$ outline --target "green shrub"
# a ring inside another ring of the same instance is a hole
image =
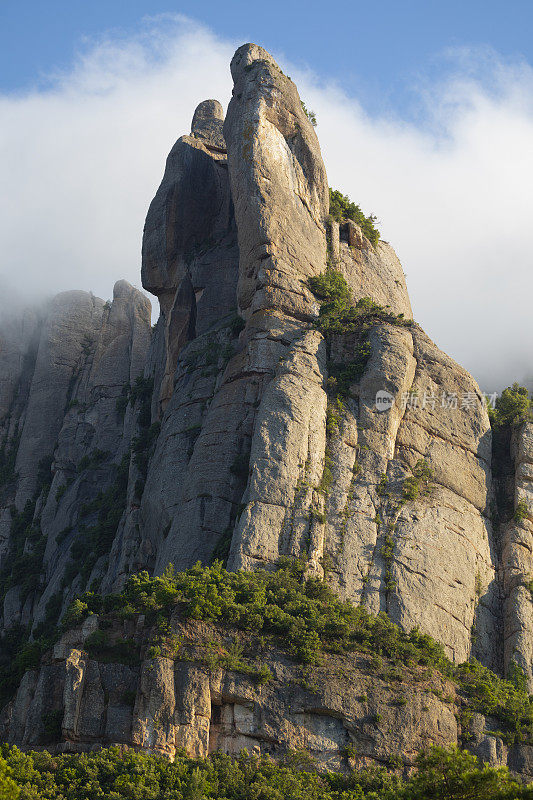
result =
[[[9,551],[3,562],[4,566],[0,571],[0,599],[3,600],[7,591],[14,586],[20,586],[23,599],[39,588],[41,579],[42,565],[46,543],[46,539],[42,534],[39,519],[35,516],[36,502],[44,486],[46,489],[47,474],[44,468],[40,466],[39,471],[40,475],[39,484],[34,497],[26,502],[24,508],[19,512],[14,505],[10,507],[11,519],[9,542]],[[49,465],[51,460],[46,460]]]
[[[80,601],[87,605],[87,613],[115,613],[127,606],[153,620],[163,615],[166,619],[178,608],[182,617],[231,625],[249,632],[273,637],[274,642],[288,649],[295,657],[308,663],[319,658],[320,651],[346,652],[359,650],[399,659],[404,663],[440,666],[449,673],[451,668],[440,645],[415,630],[406,635],[384,615],[373,617],[365,609],[340,600],[324,582],[314,578],[306,578],[303,565],[297,561],[284,559],[276,571],[227,572],[218,561],[210,567],[197,566],[185,572],[152,578],[145,572],[131,576],[121,594],[102,597],[90,592],[81,596]]]
[[[340,223],[350,219],[360,226],[364,234],[374,247],[379,240],[380,236],[379,232],[375,225],[377,217],[373,215],[366,216],[362,211],[359,205],[352,202],[347,195],[343,195],[340,191],[329,188],[329,195],[330,200],[329,209],[329,213],[332,218]]]
[[[249,473],[250,457],[250,453],[248,452],[236,455],[230,467],[230,471],[236,476],[243,480],[247,478]]]
[[[363,374],[372,352],[372,348],[370,343],[367,338],[363,338],[356,346],[353,359],[348,363],[328,363],[328,369],[329,375],[327,384],[328,390],[339,398],[344,398],[350,395],[350,387],[355,383],[359,381]]]
[[[16,477],[15,468],[16,459],[20,440],[20,433],[17,428],[15,435],[9,441],[6,435],[0,448],[0,487],[4,486]]]
[[[522,499],[518,501],[513,517],[515,522],[521,522],[528,517],[529,510],[527,503]]]
[[[117,399],[115,404],[115,408],[117,415],[118,419],[123,419],[128,405],[130,401],[131,388],[130,384],[126,384],[121,388],[121,393]]]
[[[56,502],[59,502],[65,493],[68,487],[68,484],[61,484],[63,485],[59,486],[56,492],[55,498]]]
[[[311,110],[308,110],[303,100],[301,100],[301,105],[304,112],[314,128],[315,127],[317,126],[317,120],[315,112]]]
[[[311,755],[305,751],[291,751],[278,764],[272,758],[251,756],[243,751],[236,759],[218,752],[205,759],[191,759],[179,753],[171,763],[167,758],[111,747],[88,753],[51,755],[45,751],[23,753],[15,747],[3,744],[0,765],[0,786],[6,800],[15,800],[21,788],[25,797],[32,800],[92,800],[96,798],[143,800],[219,800],[370,800],[517,800],[533,797],[532,788],[515,782],[506,769],[482,766],[476,757],[455,747],[433,747],[418,756],[414,773],[406,780],[382,767],[350,771],[346,773],[319,771]],[[348,758],[358,755],[354,745],[348,744],[344,753]],[[396,769],[402,766],[401,759],[391,754],[390,767]]]
[[[82,457],[77,467],[78,472],[82,472],[89,469],[95,469],[112,455],[107,451],[104,451],[100,449],[94,449],[92,452]]]
[[[386,473],[381,473],[380,480],[376,488],[376,493],[377,491],[378,496],[382,497],[386,495],[387,493],[388,481],[388,477]]]
[[[44,714],[42,719],[43,725],[44,740],[48,743],[56,742],[61,738],[62,730],[63,711],[59,709]]]
[[[219,561],[225,566],[229,556],[231,545],[233,532],[233,528],[230,524],[225,530],[218,541],[214,549],[211,560],[212,562]]]
[[[100,557],[109,553],[121,519],[126,506],[126,501],[129,467],[129,455],[125,455],[120,464],[115,466],[115,476],[113,481],[107,489],[100,491],[93,501],[82,505],[82,514],[86,516],[96,513],[96,520],[94,525],[87,527],[80,531],[81,535],[72,543],[70,551],[71,560],[67,565],[63,578],[63,587],[68,586],[75,576],[80,574],[82,579],[82,586],[85,585],[95,564]]]
[[[133,439],[132,448],[134,456],[134,462],[138,469],[140,474],[143,487],[147,476],[149,463],[150,459],[153,454],[158,435],[159,435],[161,425],[160,421],[156,421],[147,428],[142,428],[138,436]]]
[[[127,690],[123,692],[121,699],[123,703],[131,707],[135,706],[136,696],[136,692],[132,690]]]
[[[404,501],[411,500],[415,500],[421,493],[425,494],[429,491],[431,482],[433,475],[428,463],[423,459],[419,459],[413,469],[412,474],[403,481],[402,492],[402,497]]]
[[[396,315],[367,297],[359,299],[354,305],[351,299],[351,293],[344,277],[339,272],[329,268],[324,274],[308,279],[308,285],[312,292],[322,301],[316,326],[324,335],[339,334],[357,331],[364,332],[377,322],[386,322],[400,326],[408,326],[412,324],[412,320],[406,320],[402,314]]]
[[[20,796],[20,789],[15,782],[11,779],[12,771],[5,760],[6,759],[0,758],[0,797],[3,800],[17,800]]]
[[[516,664],[511,668],[509,681],[502,679],[474,659],[457,666],[455,670],[455,677],[461,689],[469,699],[471,709],[480,713],[497,717],[503,729],[502,734],[507,743],[533,741],[533,704],[525,688],[525,676]]]
[[[139,649],[133,640],[129,639],[121,639],[114,643],[110,641],[105,631],[97,630],[92,633],[86,640],[84,646],[91,658],[104,663],[122,663],[132,665],[139,663],[140,657]]]
[[[241,331],[245,328],[246,324],[245,320],[239,315],[235,315],[230,323],[230,329],[232,337],[234,338],[238,337]]]
[[[309,278],[308,283],[310,288],[317,297],[322,300],[335,300],[339,302],[345,302],[348,306],[351,302],[351,293],[344,277],[341,273],[332,269],[328,269],[323,273],[317,276]]]
[[[512,386],[504,389],[500,396],[496,398],[494,407],[489,405],[488,412],[491,425],[496,428],[504,426],[510,426],[518,424],[531,417],[533,406],[532,402],[529,397],[528,390],[524,387],[515,382]]]
[[[65,630],[75,627],[83,621],[87,615],[89,609],[87,603],[84,603],[80,598],[76,598],[70,605],[62,620],[62,628]]]
[[[244,630],[250,634],[270,638],[275,645],[286,649],[295,659],[307,664],[316,663],[324,652],[344,653],[355,651],[370,653],[375,658],[389,658],[404,668],[421,665],[433,668],[457,682],[460,690],[468,698],[471,709],[498,717],[506,741],[533,741],[533,704],[524,689],[523,679],[511,674],[512,680],[504,680],[474,660],[458,666],[448,660],[441,645],[415,629],[406,634],[383,613],[374,618],[361,606],[356,607],[347,601],[341,601],[325,583],[315,578],[306,578],[303,565],[298,561],[283,559],[276,571],[228,572],[217,562],[209,567],[197,566],[185,572],[151,578],[145,572],[130,577],[122,594],[102,597],[90,592],[80,598],[89,612],[115,614],[119,617],[122,609],[146,615],[147,620],[168,619],[177,609],[182,618],[203,620]],[[386,535],[382,554],[386,561],[392,558],[394,541]],[[102,648],[105,644],[101,630],[91,646]]]
[[[341,421],[340,409],[336,404],[328,403],[326,411],[326,436],[329,438],[333,436],[338,432],[338,428]]]

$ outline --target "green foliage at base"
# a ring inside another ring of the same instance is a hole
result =
[[[20,795],[20,789],[12,779],[12,771],[5,760],[6,759],[0,758],[0,796],[1,800],[17,800]]]
[[[434,748],[418,757],[414,774],[408,781],[381,767],[344,773],[332,772],[319,773],[311,756],[305,751],[288,753],[279,764],[268,758],[251,757],[245,751],[235,759],[223,754],[214,754],[207,759],[197,760],[178,755],[173,763],[161,757],[126,751],[113,747],[89,754],[68,754],[53,756],[45,751],[24,753],[6,745],[1,748],[0,767],[0,797],[5,800],[120,800],[127,798],[134,800],[239,800],[428,800],[523,800],[533,798],[533,788],[521,786],[512,779],[505,768],[483,767],[473,755],[455,748]]]
[[[463,693],[469,698],[471,710],[497,718],[501,726],[500,736],[509,744],[516,742],[533,742],[533,702],[527,692],[525,675],[515,662],[512,662],[508,680],[504,680],[475,660],[458,665],[455,669],[455,676]]]
[[[343,195],[340,191],[329,188],[329,195],[330,199],[329,212],[330,216],[339,223],[349,220],[353,221],[360,226],[364,234],[371,243],[375,246],[379,240],[380,236],[379,230],[374,226],[378,218],[374,215],[365,216],[359,205],[352,202],[347,195]]]
[[[526,691],[521,671],[517,666],[510,680],[504,680],[474,660],[458,666],[447,658],[441,645],[415,628],[406,634],[384,614],[373,616],[363,607],[339,599],[326,583],[318,579],[306,577],[303,564],[293,559],[283,559],[275,571],[227,572],[218,561],[208,567],[197,566],[185,572],[175,573],[170,569],[165,576],[152,578],[145,571],[130,577],[122,593],[103,596],[88,592],[72,604],[65,619],[71,624],[79,624],[90,612],[121,617],[142,613],[150,623],[168,619],[176,610],[182,619],[203,620],[239,629],[258,636],[287,651],[298,661],[305,664],[318,663],[325,652],[344,653],[356,651],[390,659],[401,672],[421,665],[435,669],[457,683],[459,692],[467,698],[470,709],[496,717],[500,725],[500,736],[507,742],[533,742],[533,703]]]
[[[494,407],[489,405],[488,411],[491,424],[495,428],[519,424],[525,420],[533,418],[533,401],[529,397],[528,389],[515,382],[512,386],[503,390],[500,396],[496,398]]]
[[[381,306],[368,297],[361,298],[354,304],[351,299],[351,293],[344,277],[341,273],[330,268],[324,273],[318,276],[309,278],[308,285],[312,292],[322,301],[316,326],[324,335],[339,334],[356,331],[365,332],[374,324],[381,321],[400,326],[410,326],[413,322],[404,318],[403,314],[395,315],[389,311],[387,307]]]

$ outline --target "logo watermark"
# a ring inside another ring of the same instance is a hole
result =
[[[386,390],[377,390],[375,398],[375,408],[380,413],[388,411],[395,403],[403,410],[428,409],[435,410],[439,408],[447,410],[472,410],[479,406],[490,407],[494,408],[498,393],[484,393],[480,395],[474,392],[465,392],[461,393],[444,391],[437,393],[430,391],[419,392],[415,390],[401,393],[399,400]]]
[[[378,412],[381,413],[389,410],[394,404],[394,396],[385,390],[378,390],[376,394],[375,401],[375,405]]]

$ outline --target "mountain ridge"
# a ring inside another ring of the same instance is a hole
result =
[[[220,559],[232,570],[275,569],[281,557],[304,559],[306,575],[325,581],[341,598],[388,617],[406,631],[416,628],[439,641],[456,664],[474,657],[499,674],[512,676],[518,667],[529,689],[533,688],[533,648],[531,471],[533,467],[532,423],[527,421],[494,439],[483,395],[471,375],[445,355],[413,321],[403,270],[390,244],[370,241],[354,221],[329,218],[329,187],[316,133],[303,108],[296,87],[262,47],[244,44],[232,58],[233,94],[225,120],[218,101],[206,100],[196,108],[190,133],[177,140],[168,157],[163,180],[148,210],[142,246],[142,285],[159,298],[161,317],[151,332],[149,299],[122,280],[116,283],[111,305],[83,292],[66,293],[3,328],[0,355],[0,435],[2,462],[0,493],[0,566],[4,636],[39,638],[55,627],[75,597],[87,590],[109,594],[121,590],[131,574],[144,570],[162,576],[170,562],[179,572]],[[51,698],[65,695],[72,658],[82,664],[76,704],[104,691],[106,669],[85,655],[79,631],[42,670],[29,670],[4,720],[9,741],[20,742],[22,717],[51,680]],[[483,753],[496,764],[508,757],[485,737]],[[61,740],[88,744],[63,719]],[[32,723],[29,735],[41,742],[43,727]],[[208,751],[211,716],[202,715]],[[120,741],[142,747],[129,732]],[[323,276],[335,276],[324,292]],[[519,756],[529,762],[528,744]]]

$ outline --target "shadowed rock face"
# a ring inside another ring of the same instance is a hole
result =
[[[55,596],[60,611],[82,587],[78,574],[84,568],[82,558],[65,581],[72,547],[90,537],[96,514],[85,514],[82,509],[113,483],[118,464],[129,452],[135,424],[132,413],[118,416],[115,406],[124,389],[142,375],[150,342],[150,304],[147,298],[123,280],[115,284],[112,304],[84,292],[64,292],[37,310],[23,313],[23,349],[14,368],[1,373],[8,376],[10,400],[0,428],[4,453],[12,448],[17,453],[11,474],[4,474],[0,491],[0,568],[2,576],[3,628],[40,622],[50,599]],[[5,359],[13,365],[13,322],[0,327],[0,370]],[[19,513],[28,508],[23,540],[17,545],[12,503]],[[105,551],[100,559],[92,562],[84,581],[100,580],[105,571]],[[21,584],[8,575],[18,561]],[[21,543],[27,556],[27,569],[21,561]]]
[[[228,179],[226,150],[222,133],[223,111],[218,101],[208,100],[199,105],[194,115],[190,136],[182,136],[173,147],[168,157],[164,177],[148,211],[143,237],[142,258],[142,281],[145,288],[157,296],[160,302],[162,318],[158,338],[159,349],[157,354],[158,368],[157,380],[162,408],[166,405],[172,393],[172,380],[179,352],[184,345],[236,310],[235,288],[237,279],[238,257],[235,223]]]
[[[304,113],[296,87],[263,48],[250,44],[238,49],[231,63],[234,90],[225,121],[220,103],[207,99],[195,110],[190,135],[180,137],[170,152],[161,184],[148,210],[143,240],[142,285],[160,299],[161,316],[152,334],[148,300],[125,282],[117,283],[111,306],[83,292],[72,292],[0,326],[0,445],[7,468],[0,490],[0,569],[22,555],[43,551],[36,582],[4,578],[4,627],[36,624],[65,609],[74,595],[90,585],[106,593],[121,587],[128,575],[143,568],[160,575],[171,561],[178,570],[219,558],[232,569],[270,568],[283,554],[303,558],[310,573],[323,577],[344,597],[388,615],[406,629],[417,626],[443,643],[449,656],[461,662],[473,654],[496,670],[508,669],[513,659],[523,667],[533,689],[531,592],[527,586],[532,567],[531,426],[525,426],[495,451],[483,399],[473,378],[434,345],[419,327],[377,320],[364,331],[343,331],[324,337],[315,324],[320,305],[307,283],[332,264],[343,274],[355,300],[368,297],[409,319],[412,313],[401,264],[388,243],[371,244],[356,224],[328,220],[328,183],[315,131]],[[170,749],[183,743],[193,755],[205,753],[211,724],[215,750],[230,747],[217,719],[186,712],[188,692],[198,692],[198,709],[206,707],[206,676],[184,677],[187,668],[161,662],[157,676],[116,673],[126,692],[140,679],[143,699],[129,733],[105,733],[90,708],[104,708],[109,675],[102,665],[90,664],[77,646],[42,674],[26,677],[17,700],[11,741],[30,741],[24,717],[31,702],[52,687],[67,694],[68,675],[83,674],[88,687],[83,714],[70,705],[63,727],[72,741],[121,741],[165,752],[149,722],[160,705],[180,731]],[[237,742],[243,715],[253,727],[263,712],[248,695],[227,713]],[[323,728],[304,709],[289,746],[305,744],[312,728],[322,742]],[[454,741],[457,732],[440,706],[429,734],[446,727],[445,741]],[[501,508],[504,495],[510,505],[525,501],[529,513],[510,523]],[[338,720],[337,701],[322,699],[318,709]],[[21,512],[29,499],[28,523],[20,551]],[[424,485],[414,481],[421,462],[430,471]],[[338,751],[346,728],[333,723]],[[273,696],[283,720],[287,697]],[[409,734],[413,752],[419,745],[413,726]],[[117,732],[126,711],[114,711]],[[375,399],[381,391],[388,401],[379,408]],[[494,523],[496,506],[505,524]],[[479,733],[479,747],[491,748]]]

